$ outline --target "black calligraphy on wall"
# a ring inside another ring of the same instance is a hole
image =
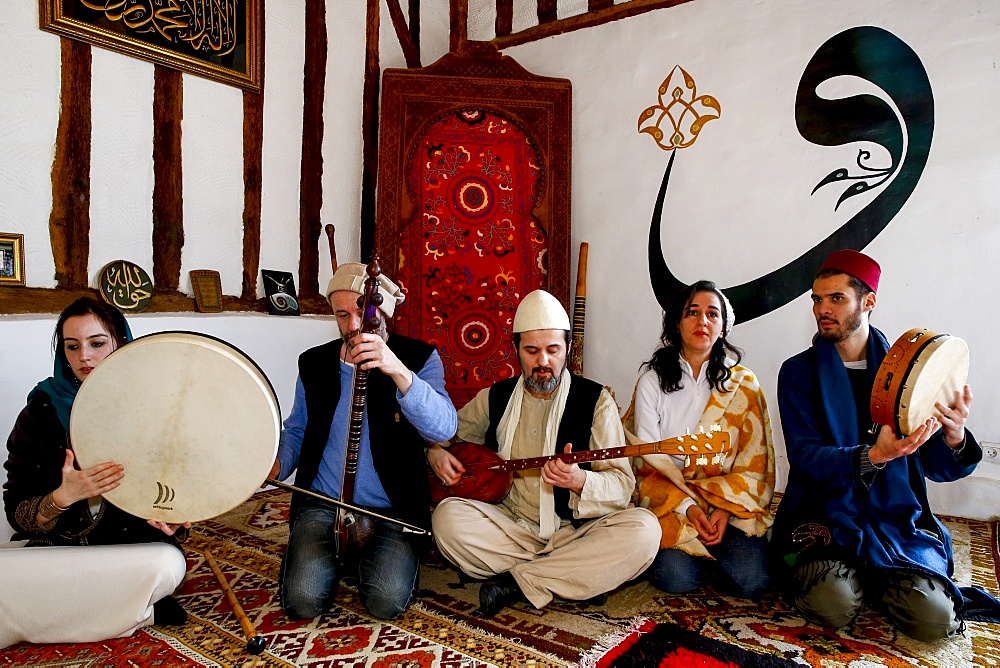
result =
[[[889,156],[890,165],[874,166],[871,152],[861,147],[851,165],[831,165],[831,172],[818,178],[815,186],[804,198],[820,190],[837,189],[839,194],[834,209],[848,199],[865,193],[876,193],[869,203],[824,239],[787,264],[753,280],[724,290],[744,322],[774,311],[809,289],[814,275],[829,252],[844,248],[863,250],[893,219],[915,188],[927,162],[934,129],[934,101],[927,73],[917,54],[897,36],[881,28],[864,26],[848,29],[827,40],[810,59],[799,81],[794,108],[796,126],[803,139],[820,146],[839,146],[859,142],[881,146]],[[668,267],[661,248],[662,211],[676,148],[671,154],[654,206],[648,248],[650,280],[658,302],[664,307],[671,293],[685,286]],[[860,94],[832,100],[819,96],[816,87],[837,76],[859,77],[877,86],[892,103],[872,94]]]

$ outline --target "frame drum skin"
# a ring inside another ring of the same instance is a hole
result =
[[[965,341],[960,338],[916,328],[905,332],[890,348],[878,370],[872,392],[870,408],[873,421],[881,425],[890,425],[900,434],[907,437],[928,418],[941,416],[935,407],[936,401],[949,406],[956,390],[961,390],[967,381],[970,363],[969,349]]]
[[[263,372],[237,348],[215,338],[188,332],[166,332],[140,337],[113,352],[95,369],[79,389],[70,417],[71,442],[81,469],[111,460],[124,466],[124,476],[119,486],[104,495],[108,501],[135,516],[172,523],[195,522],[222,514],[250,497],[265,480],[275,460],[281,427],[279,406],[272,387]]]

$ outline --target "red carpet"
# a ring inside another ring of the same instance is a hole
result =
[[[791,661],[779,657],[751,652],[734,645],[728,644],[670,624],[647,621],[629,633],[623,641],[598,659],[595,668],[684,668],[698,667],[709,668],[784,668],[799,665]]]

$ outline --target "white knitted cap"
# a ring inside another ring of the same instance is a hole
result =
[[[351,291],[360,295],[364,295],[364,282],[368,277],[366,264],[355,262],[339,264],[334,276],[329,281],[326,292],[327,301],[334,291]],[[379,283],[379,291],[384,299],[379,309],[388,317],[392,316],[396,306],[404,301],[405,297],[398,286],[384,275],[380,275],[378,279]]]
[[[521,333],[536,330],[554,329],[567,331],[571,329],[569,318],[565,309],[558,299],[546,291],[540,289],[532,292],[525,296],[519,305],[515,314],[513,325],[513,333]]]

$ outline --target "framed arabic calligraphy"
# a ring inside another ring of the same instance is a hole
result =
[[[151,301],[153,289],[150,277],[143,269],[131,262],[123,260],[116,260],[104,266],[98,274],[98,289],[103,299],[109,304],[126,313],[132,313],[139,312],[145,309]]]
[[[155,63],[249,90],[260,92],[262,85],[263,64],[262,25],[262,0],[40,0],[40,26],[44,30]]]

